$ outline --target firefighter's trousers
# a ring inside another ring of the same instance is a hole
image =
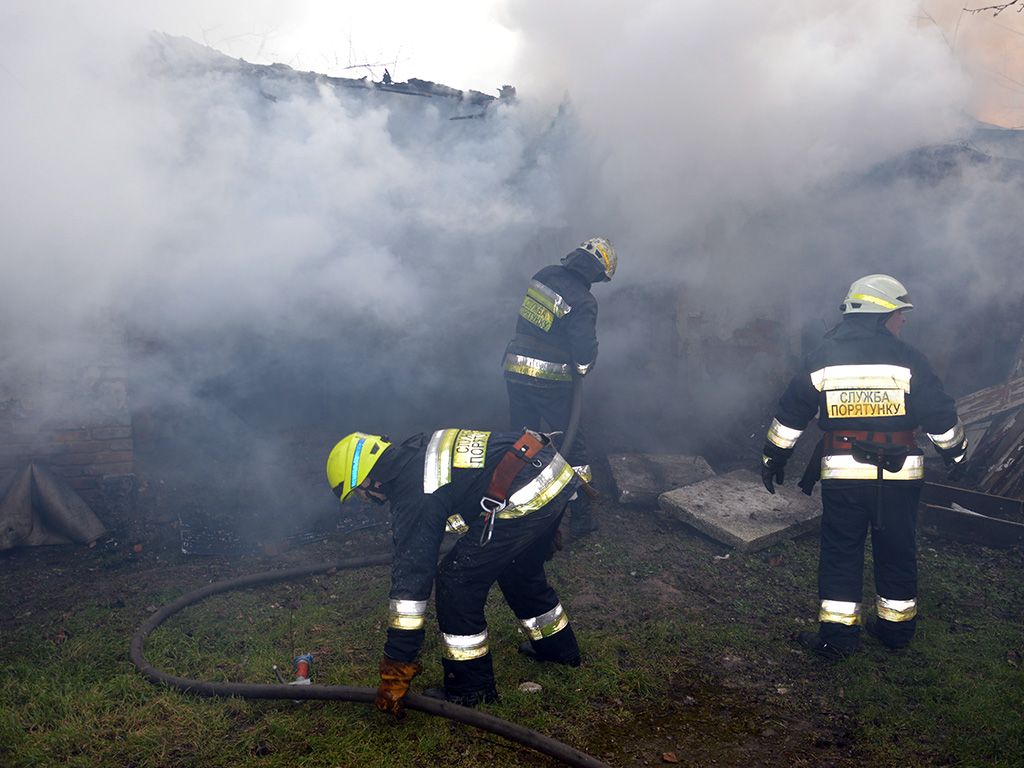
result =
[[[449,698],[473,700],[475,696],[493,694],[495,686],[484,608],[491,586],[497,581],[506,601],[529,635],[532,627],[549,633],[534,646],[543,658],[564,663],[579,663],[579,653],[574,634],[562,611],[558,595],[548,583],[544,571],[544,562],[552,553],[554,536],[560,522],[570,492],[564,491],[543,508],[522,517],[496,520],[491,540],[485,546],[480,543],[482,520],[477,518],[440,565],[436,581],[436,599],[439,628],[442,634],[442,657],[445,691]]]
[[[565,432],[570,420],[572,405],[572,388],[567,386],[536,386],[515,381],[506,381],[509,398],[510,426],[513,431],[525,428],[540,432],[545,431]],[[595,527],[589,498],[581,492],[570,506],[570,523],[575,530],[589,530]],[[574,467],[588,467],[588,453],[581,417],[569,455],[562,455]],[[561,441],[563,434],[555,440]]]
[[[876,602],[870,609],[877,614],[877,635],[882,642],[894,648],[904,647],[910,642],[916,627],[917,585],[916,539],[916,515],[922,484],[918,481],[884,481],[882,491],[881,530],[873,528],[878,500],[878,488],[875,482],[859,480],[824,480],[822,484],[823,512],[819,562],[820,638],[845,652],[855,650],[858,644],[863,586],[864,547],[867,533],[871,528]]]

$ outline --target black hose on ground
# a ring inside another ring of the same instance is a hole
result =
[[[186,594],[156,611],[140,626],[131,640],[130,660],[151,683],[164,684],[187,693],[210,696],[292,700],[307,699],[357,702],[370,704],[375,700],[376,690],[372,688],[326,685],[303,685],[220,683],[177,677],[166,673],[150,665],[144,655],[144,641],[159,625],[181,610],[214,594],[265,583],[280,581],[321,573],[387,564],[392,556],[386,554],[330,563],[325,563],[260,573],[213,583]],[[457,721],[500,736],[550,756],[568,765],[583,768],[610,768],[607,764],[567,745],[528,728],[498,718],[477,710],[416,694],[408,694],[404,700],[406,708]]]

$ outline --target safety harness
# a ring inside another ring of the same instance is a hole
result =
[[[510,486],[520,471],[529,463],[540,469],[542,461],[533,459],[549,442],[548,437],[530,430],[525,430],[513,445],[502,457],[491,475],[487,489],[479,504],[484,512],[484,524],[480,541],[481,546],[486,545],[492,537],[494,524],[497,514],[507,507]]]

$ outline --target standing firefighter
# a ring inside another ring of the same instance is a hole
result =
[[[499,433],[461,429],[442,429],[427,438],[419,434],[398,445],[378,436],[353,432],[335,445],[327,461],[327,480],[342,502],[351,494],[380,503],[389,501],[394,543],[387,638],[382,659],[376,707],[399,717],[412,679],[422,669],[417,659],[425,636],[424,624],[428,598],[436,580],[437,618],[441,634],[444,676],[444,699],[467,707],[498,699],[483,605],[495,580],[529,638],[519,651],[537,660],[579,667],[580,655],[575,636],[555,591],[547,582],[544,569],[560,519],[579,482],[570,465],[552,447],[546,437],[533,432]],[[438,567],[439,550],[445,532],[457,532],[462,536]]]
[[[778,411],[769,429],[762,459],[762,477],[768,492],[775,493],[774,482],[783,483],[784,466],[804,428],[816,413],[824,435],[801,486],[809,494],[818,474],[815,464],[819,455],[823,510],[819,563],[820,631],[799,633],[800,645],[828,659],[841,659],[858,649],[865,538],[869,525],[872,530],[877,619],[868,630],[889,648],[907,647],[915,631],[917,609],[916,512],[923,479],[923,456],[913,432],[919,426],[925,431],[955,478],[962,471],[968,445],[953,402],[922,354],[898,338],[907,312],[913,308],[904,285],[888,275],[874,274],[855,280],[841,306],[843,321],[825,335],[823,344],[808,356],[803,372],[794,377],[780,400]]]
[[[511,429],[540,430],[543,421],[554,431],[565,432],[569,424],[573,405],[573,378],[585,376],[594,366],[598,350],[596,331],[598,305],[590,290],[593,283],[611,280],[617,266],[617,255],[611,243],[603,238],[591,238],[562,259],[560,265],[547,266],[533,276],[520,306],[515,335],[507,346],[503,363],[509,399]],[[569,533],[575,539],[598,528],[586,496],[582,494],[571,506]],[[589,483],[591,476],[583,430],[579,427],[566,458]]]

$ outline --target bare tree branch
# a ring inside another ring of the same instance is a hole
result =
[[[1019,13],[1024,9],[1024,5],[1018,5],[1023,0],[1010,0],[1007,2],[976,8],[963,8],[962,10],[970,13],[975,14],[990,10],[994,11],[992,16],[996,16],[1011,7],[1016,6],[1015,10]]]

